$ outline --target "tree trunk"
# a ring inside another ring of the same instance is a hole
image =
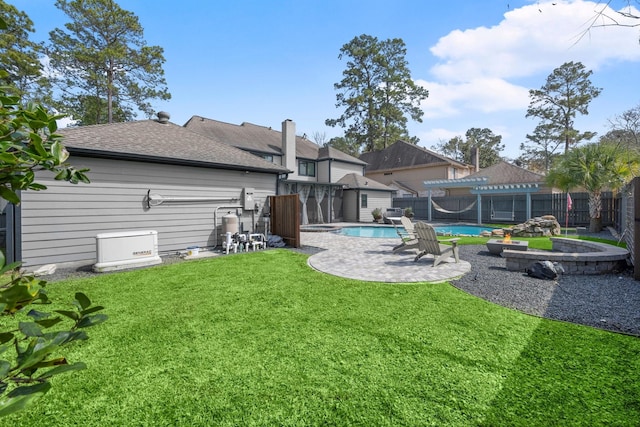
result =
[[[107,71],[107,123],[113,123],[113,109],[112,105],[113,101],[113,90],[114,72],[115,74],[114,67],[114,62],[110,57],[109,62],[109,67]]]
[[[596,233],[600,232],[602,229],[602,218],[601,214],[602,208],[601,191],[594,191],[589,194],[589,213],[590,219],[589,232]]]

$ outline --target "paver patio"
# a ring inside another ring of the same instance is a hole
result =
[[[461,259],[459,263],[455,263],[453,258],[443,261],[438,267],[433,267],[433,258],[428,256],[414,262],[416,251],[408,251],[394,254],[391,249],[400,242],[399,238],[388,239],[384,238],[366,238],[346,236],[331,232],[301,232],[302,251],[311,254],[307,263],[313,268],[328,274],[357,280],[395,283],[416,282],[444,282],[463,275],[471,270],[471,264]]]

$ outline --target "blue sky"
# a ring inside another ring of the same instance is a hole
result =
[[[409,133],[420,138],[420,145],[428,148],[465,132],[472,127],[488,128],[501,135],[506,146],[503,155],[513,158],[519,154],[519,147],[538,122],[524,117],[529,103],[528,89],[539,89],[553,70],[568,61],[580,61],[594,73],[590,81],[604,91],[589,107],[590,114],[576,119],[577,129],[606,133],[609,119],[640,104],[638,81],[640,74],[640,28],[600,27],[584,33],[596,11],[606,7],[601,2],[573,1],[460,0],[455,2],[415,0],[290,0],[286,1],[242,0],[227,1],[189,0],[120,0],[117,4],[139,16],[147,43],[164,47],[166,81],[173,98],[167,102],[154,102],[154,108],[170,112],[172,122],[183,125],[193,114],[234,124],[246,122],[280,129],[282,120],[291,119],[296,122],[297,134],[322,134],[327,139],[342,135],[342,129],[324,126],[325,119],[339,117],[342,111],[335,108],[336,94],[333,85],[341,80],[347,61],[338,59],[340,48],[358,35],[367,34],[381,39],[400,38],[405,42],[411,77],[430,91],[430,96],[422,105],[425,115],[422,123],[410,122]],[[35,26],[34,40],[46,40],[50,30],[69,21],[54,5],[55,0],[7,0],[29,15]]]

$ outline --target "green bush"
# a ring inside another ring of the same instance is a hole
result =
[[[22,409],[52,388],[49,380],[55,375],[85,368],[84,362],[69,363],[59,352],[61,348],[77,340],[86,340],[87,336],[83,329],[104,322],[107,315],[94,313],[103,310],[102,306],[93,306],[87,296],[80,292],[75,295],[74,310],[55,310],[56,315],[39,311],[31,307],[36,304],[46,304],[50,302],[45,290],[46,282],[20,271],[21,263],[15,262],[7,265],[5,255],[0,252],[0,315],[3,319],[0,328],[0,417]],[[37,105],[22,106],[20,96],[11,94],[18,91],[10,87],[0,87],[0,198],[16,205],[20,203],[19,190],[39,191],[47,188],[36,181],[36,171],[46,170],[53,173],[56,180],[63,180],[73,183],[90,183],[85,170],[78,170],[66,164],[69,154],[62,143],[62,137],[56,134],[57,122],[62,116],[49,114],[44,107]],[[0,17],[0,29],[7,29],[6,24]],[[9,73],[0,69],[0,77],[6,78]],[[65,318],[71,321],[71,325],[63,323]]]

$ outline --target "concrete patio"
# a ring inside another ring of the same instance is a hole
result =
[[[435,283],[447,281],[461,276],[471,270],[471,264],[461,259],[459,263],[455,263],[452,257],[433,268],[433,257],[426,256],[414,263],[416,250],[393,254],[392,248],[400,243],[400,238],[387,239],[383,238],[366,238],[346,236],[330,232],[300,232],[302,245],[299,251],[311,254],[307,262],[312,268],[325,273],[346,278],[369,281],[396,283],[423,282],[430,282]]]

